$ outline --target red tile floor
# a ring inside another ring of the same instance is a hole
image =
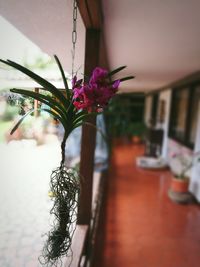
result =
[[[168,198],[167,193],[169,187],[170,173],[168,170],[162,171],[149,171],[138,168],[135,163],[136,156],[143,154],[143,145],[117,145],[113,150],[111,169],[108,179],[108,183],[106,205],[106,222],[104,226],[105,234],[105,240],[101,256],[95,266],[102,267],[200,267],[200,207],[194,204],[190,205],[182,205],[174,203]]]

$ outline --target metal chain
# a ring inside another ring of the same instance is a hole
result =
[[[78,10],[77,4],[77,0],[74,0],[73,3],[73,23],[72,38],[72,78],[74,75],[74,68],[75,54],[75,50],[77,38],[77,8]]]

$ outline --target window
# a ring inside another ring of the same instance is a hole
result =
[[[189,90],[186,88],[183,89],[175,91],[173,95],[173,110],[171,116],[172,114],[171,132],[172,136],[173,136],[182,141],[184,141],[185,137],[186,120],[188,107],[189,97]]]
[[[158,94],[154,94],[152,97],[152,101],[151,116],[151,122],[154,126],[155,125],[157,120],[157,116],[158,100]]]
[[[197,123],[198,117],[197,119],[198,113],[198,108],[200,97],[200,85],[197,87],[196,87],[192,96],[191,114],[190,118],[191,118],[190,124],[189,141],[189,142],[194,144],[196,136],[197,127]]]
[[[174,89],[172,99],[172,103],[170,123],[170,129],[169,136],[174,139],[187,146],[193,148],[196,136],[197,124],[198,105],[200,97],[200,85],[191,85],[183,88]]]

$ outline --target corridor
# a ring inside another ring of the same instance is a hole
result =
[[[112,162],[108,182],[106,205],[106,212],[104,230],[105,234],[102,254],[95,265],[95,267],[176,267],[200,267],[200,207],[197,205],[181,205],[174,203],[168,198],[167,193],[169,187],[170,173],[168,170],[162,171],[149,171],[138,168],[135,163],[136,156],[143,154],[143,145],[115,145],[112,155]]]

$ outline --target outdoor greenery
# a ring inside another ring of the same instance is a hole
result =
[[[111,102],[107,109],[106,115],[106,119],[109,136],[112,138],[117,137],[124,137],[122,136],[130,137],[136,135],[140,136],[144,133],[145,127],[143,122],[144,106],[144,94],[118,94]]]
[[[1,106],[1,101],[6,101],[6,107],[4,111],[0,116],[0,142],[5,142],[6,140],[6,136],[10,135],[9,134],[9,131],[13,124],[13,122],[17,116],[22,115],[24,115],[28,109],[32,109],[33,107],[34,102],[33,98],[28,96],[22,95],[18,95],[9,91],[7,90],[9,89],[2,89],[0,93],[0,104]],[[35,59],[31,64],[29,63],[28,62],[26,58],[24,58],[24,65],[26,68],[39,70],[40,69],[48,69],[56,66],[56,64],[54,60],[48,57],[43,57],[45,56],[38,55]],[[23,138],[26,138],[26,134],[24,131],[28,126],[28,124],[30,128],[30,121],[29,123],[25,123],[23,124],[22,133]],[[48,95],[50,93],[46,92],[44,94]],[[34,114],[29,114],[32,115]]]
[[[11,129],[12,123],[11,121],[4,121],[0,120],[0,143],[5,142],[6,136],[6,135],[9,131],[10,127]]]
[[[128,127],[127,131],[130,136],[136,136],[143,137],[144,133],[146,129],[146,127],[143,121],[133,121]]]
[[[56,65],[54,60],[52,58],[46,57],[39,55],[35,58],[35,59],[33,63],[28,63],[25,57],[23,65],[27,68],[30,69],[34,70],[32,69],[47,69],[52,67]]]
[[[7,121],[11,121],[15,118],[16,114],[19,114],[19,108],[16,106],[14,106],[6,105],[6,108],[4,112],[1,117],[1,120],[7,122]]]

